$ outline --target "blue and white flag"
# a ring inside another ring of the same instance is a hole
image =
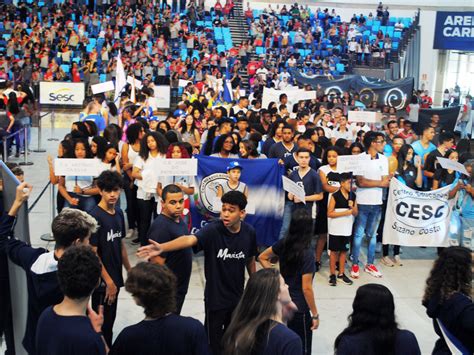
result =
[[[231,103],[233,100],[233,93],[231,85],[230,80],[225,79],[224,81],[224,85],[222,98],[224,102],[229,103]]]
[[[192,222],[192,233],[196,233],[201,228],[210,221],[218,219],[221,207],[220,199],[216,197],[218,186],[227,183],[228,179],[226,168],[233,161],[237,161],[242,167],[242,173],[240,181],[247,185],[248,193],[248,204],[246,210],[247,214],[244,220],[255,228],[257,236],[257,245],[262,246],[271,246],[277,241],[281,226],[284,204],[284,192],[282,186],[283,167],[279,165],[276,159],[227,159],[198,155],[198,174],[196,178],[196,192],[191,202]]]

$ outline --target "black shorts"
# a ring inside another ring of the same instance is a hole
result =
[[[329,239],[328,248],[331,251],[336,251],[334,252],[341,251],[347,251],[349,248],[350,241],[350,237],[348,236],[341,236],[329,235]]]

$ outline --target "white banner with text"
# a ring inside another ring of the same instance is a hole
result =
[[[432,191],[418,191],[411,189],[394,177],[391,181],[386,212],[383,236],[383,244],[387,244],[408,246],[445,247],[449,246],[448,237],[450,218],[455,199],[449,199],[448,195],[452,186],[448,186]]]

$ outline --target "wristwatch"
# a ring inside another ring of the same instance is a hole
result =
[[[319,314],[315,315],[317,316],[312,316],[311,319],[314,320],[319,320]]]

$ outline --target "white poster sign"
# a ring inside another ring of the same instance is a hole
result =
[[[453,170],[466,175],[466,176],[470,176],[470,175],[467,171],[464,165],[458,162],[445,158],[438,157],[437,160],[443,169]]]
[[[183,88],[187,86],[190,82],[192,85],[192,81],[185,80],[183,79],[179,79],[179,84],[178,82],[179,87],[183,87]]]
[[[60,82],[40,82],[40,96],[39,98],[40,104],[49,105],[57,105],[78,106],[82,106],[85,98],[85,88],[84,83]]]
[[[306,204],[305,199],[305,192],[304,187],[303,187],[299,185],[295,182],[285,176],[282,176],[283,185],[283,189],[288,192],[291,193],[298,199],[305,204]]]
[[[449,241],[448,236],[450,220],[454,199],[449,199],[448,196],[451,186],[447,186],[433,191],[419,191],[411,189],[397,179],[392,179],[390,185],[383,235],[383,244],[388,244],[408,246],[445,247],[449,246]]]
[[[365,175],[365,168],[369,162],[369,156],[365,154],[361,154],[359,155],[339,155],[337,158],[337,172],[340,173],[347,172],[351,172],[355,175]]]
[[[316,91],[308,91],[301,89],[287,88],[284,90],[279,90],[268,88],[264,88],[263,92],[262,101],[262,107],[267,107],[272,102],[279,103],[279,99],[281,94],[286,94],[288,98],[288,107],[290,112],[294,104],[297,104],[301,100],[310,100],[316,98]]]
[[[157,107],[160,108],[165,108],[169,109],[170,107],[170,99],[171,95],[170,86],[155,86],[153,87],[154,93],[154,95],[157,100]]]
[[[99,159],[78,159],[56,158],[54,161],[54,172],[56,176],[98,176],[104,170],[104,166]]]
[[[110,91],[114,91],[115,89],[114,82],[112,81],[107,81],[107,82],[91,85],[91,89],[93,94],[97,94]]]
[[[380,122],[382,118],[382,114],[380,112],[364,111],[349,111],[348,114],[348,121],[352,123],[360,122],[363,123],[376,123]]]
[[[135,84],[136,89],[141,90],[143,86],[141,81],[137,79],[135,79],[131,76],[127,76],[127,84],[128,82],[131,86],[134,82]],[[136,81],[133,81],[134,80]]]
[[[196,159],[157,159],[153,161],[153,166],[152,168],[156,175],[157,176],[196,176],[197,172],[198,160]]]

